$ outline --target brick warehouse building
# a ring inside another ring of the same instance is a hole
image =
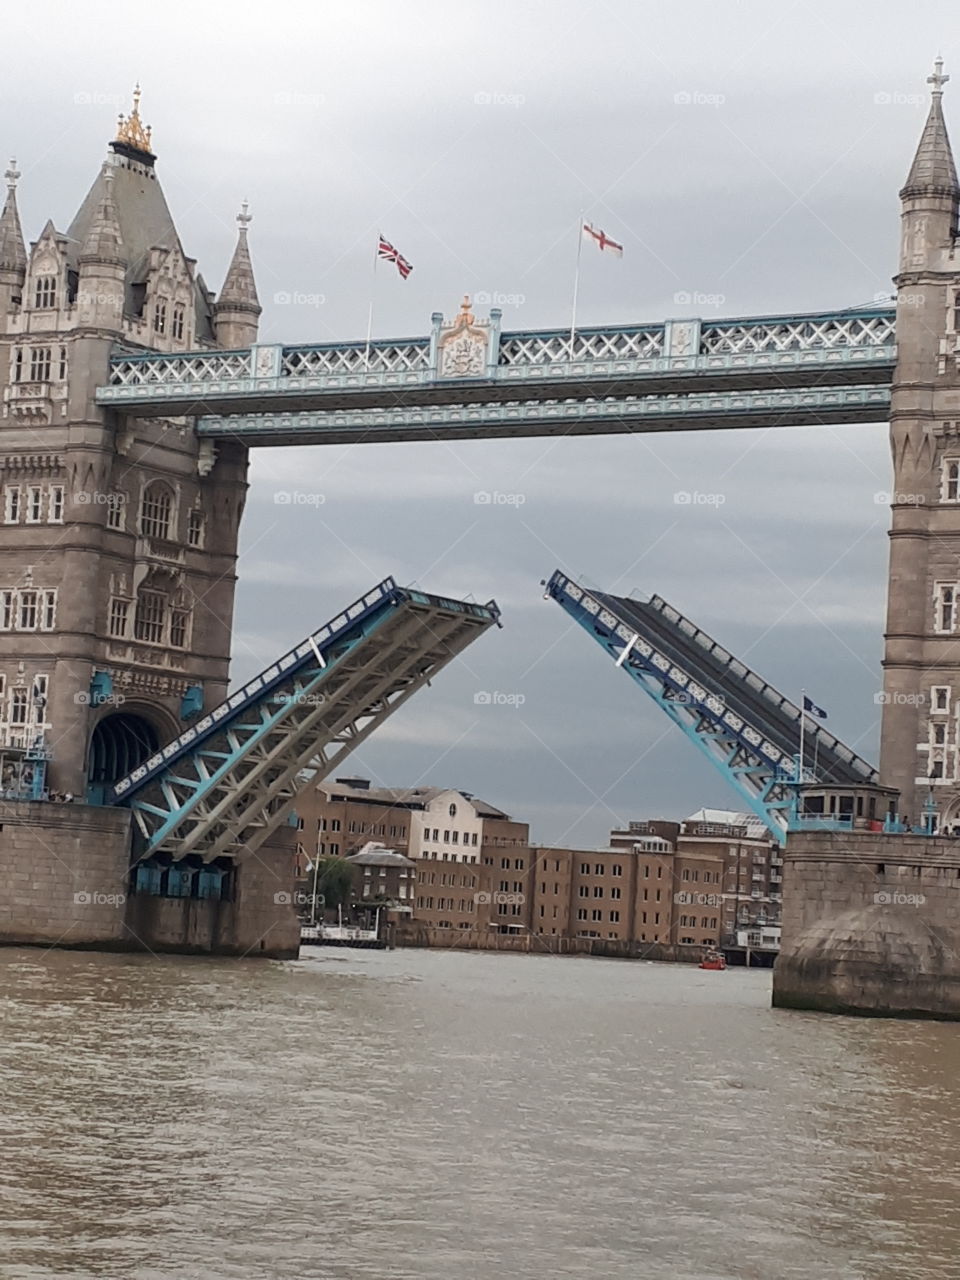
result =
[[[398,941],[423,945],[497,947],[507,944],[552,950],[589,950],[672,959],[698,959],[705,949],[719,945],[728,951],[774,951],[779,922],[780,847],[752,815],[704,809],[682,822],[652,820],[611,831],[609,848],[588,850],[531,845],[528,826],[466,792],[432,787],[375,789],[367,779],[352,777],[322,783],[298,802],[301,875],[312,856],[350,856],[371,841],[383,841],[412,860],[415,879],[410,917],[402,921]]]

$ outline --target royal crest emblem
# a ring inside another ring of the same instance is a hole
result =
[[[443,378],[458,378],[479,377],[483,375],[488,361],[489,333],[489,322],[478,322],[470,310],[470,298],[465,296],[457,316],[451,324],[442,326],[438,342],[438,377]]]

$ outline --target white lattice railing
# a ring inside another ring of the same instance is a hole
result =
[[[690,371],[700,359],[706,369],[752,362],[765,365],[782,355],[785,365],[823,353],[825,363],[868,360],[874,353],[891,359],[896,330],[893,310],[712,322],[684,321],[665,324],[576,331],[572,345],[569,331],[509,332],[500,336],[497,367],[504,381],[520,381],[528,368],[532,384],[553,366],[560,376],[582,376],[574,366],[595,363],[599,377],[629,372],[663,372],[678,357],[678,366]],[[397,342],[326,344],[255,348],[253,356],[247,351],[122,356],[112,361],[110,384],[117,400],[133,400],[141,387],[145,398],[158,398],[161,389],[200,384],[263,383],[268,380],[322,384],[328,378],[331,386],[415,383],[431,380],[431,342],[423,338]]]
[[[172,385],[250,377],[250,351],[227,352],[194,353],[181,356],[152,355],[147,357],[119,358],[111,361],[111,385],[126,386],[158,384]]]
[[[702,326],[700,355],[750,354],[880,347],[895,342],[895,321],[893,313],[859,315],[819,316],[784,320],[724,322]]]
[[[371,344],[369,352],[364,344],[347,344],[340,346],[296,347],[284,349],[281,367],[283,377],[311,377],[348,374],[389,373],[425,371],[429,365],[429,343],[423,339],[409,342],[392,344]]]
[[[505,334],[500,342],[499,364],[510,366],[540,366],[563,362],[630,360],[657,358],[664,353],[664,326],[654,326],[641,329],[630,328],[575,332],[572,355],[569,332],[559,332],[526,334],[520,333]]]

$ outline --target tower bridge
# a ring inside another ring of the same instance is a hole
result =
[[[320,733],[319,753],[345,745],[380,697],[366,684],[337,724],[287,711],[256,690],[231,710],[228,684],[238,540],[251,446],[760,427],[889,421],[894,473],[880,780],[913,816],[930,794],[939,823],[960,823],[960,190],[942,109],[945,76],[936,64],[929,113],[902,191],[897,305],[729,319],[687,318],[565,330],[503,331],[499,312],[476,318],[467,300],[450,319],[435,313],[429,334],[408,339],[281,345],[258,342],[259,305],[244,207],[231,263],[217,295],[183,246],[159,182],[153,142],[135,101],[68,228],[47,222],[28,249],[19,219],[17,164],[8,167],[0,231],[0,764],[8,810],[3,830],[21,829],[37,863],[75,859],[83,822],[127,862],[134,824],[141,853],[189,862],[271,833],[239,873],[234,941],[251,935],[246,911],[282,834],[273,819],[290,801],[298,763],[310,755],[298,733]],[[184,938],[190,916],[142,915],[149,936]],[[790,711],[753,728],[782,754]],[[290,681],[331,681],[310,647]],[[212,734],[199,728],[225,707],[238,717]],[[68,807],[32,803],[59,792],[90,801]],[[78,924],[69,915],[47,922],[51,942]],[[0,902],[0,940],[12,933]]]

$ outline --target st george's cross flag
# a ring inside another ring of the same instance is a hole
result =
[[[401,255],[397,249],[380,234],[378,248],[378,257],[391,262],[395,264],[402,278],[405,279],[409,276],[413,269],[412,265]]]
[[[623,256],[623,246],[609,237],[600,229],[595,229],[590,223],[584,223],[582,227],[582,234],[591,238],[601,251],[609,250],[619,257]]]
[[[808,697],[804,694],[803,703],[803,711],[824,720],[828,718],[826,711],[818,706]]]

